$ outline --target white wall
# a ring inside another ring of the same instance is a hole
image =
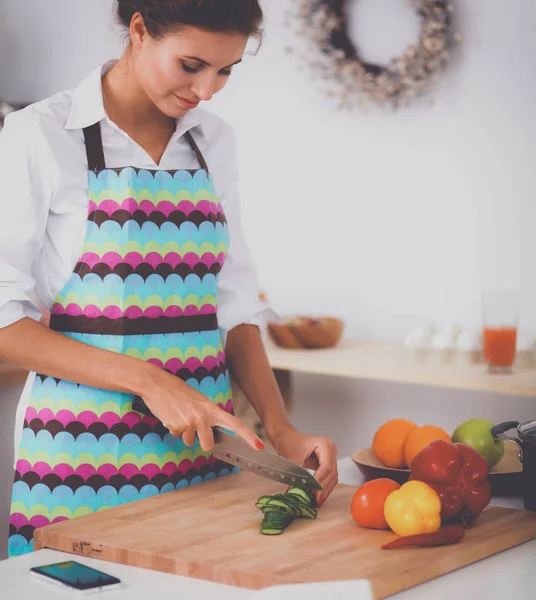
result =
[[[268,290],[281,310],[335,311],[347,318],[354,333],[376,337],[398,337],[423,319],[446,321],[453,319],[477,326],[479,322],[479,289],[486,286],[513,285],[523,288],[523,325],[536,331],[536,237],[533,233],[536,220],[536,184],[532,173],[536,155],[536,79],[530,75],[536,65],[536,38],[533,34],[536,6],[531,0],[517,1],[515,10],[504,0],[469,0],[460,3],[460,28],[465,40],[453,60],[452,69],[433,95],[435,103],[393,114],[377,112],[346,114],[338,111],[317,90],[320,86],[296,68],[297,61],[284,52],[289,36],[282,22],[284,2],[270,2],[269,23],[264,50],[237,70],[237,81],[215,101],[218,111],[234,124],[241,138],[244,209],[256,258]],[[380,27],[366,40],[378,55],[385,44],[399,50],[399,39],[384,39]],[[383,19],[391,24],[410,11],[399,1],[392,16]],[[369,0],[364,4],[375,9],[379,12],[385,1]]]
[[[114,26],[111,9],[113,0],[46,0],[1,0],[0,5],[0,97],[13,102],[32,102],[77,85],[95,66],[113,56],[117,55],[121,48],[121,35]]]
[[[348,321],[348,333],[381,338],[399,338],[420,322],[456,320],[476,327],[479,322],[479,289],[487,286],[516,285],[523,291],[522,326],[536,334],[536,185],[533,173],[536,156],[535,3],[531,0],[517,0],[514,7],[504,0],[458,0],[458,27],[465,38],[434,96],[434,106],[424,103],[395,115],[374,111],[342,114],[318,91],[318,85],[285,49],[293,39],[283,24],[284,10],[291,0],[272,0],[268,6],[267,34],[260,54],[239,65],[228,86],[213,103],[213,109],[234,124],[240,141],[244,222],[263,282],[280,312],[337,312]],[[33,101],[76,84],[95,64],[117,54],[121,46],[110,24],[111,0],[2,0],[0,4],[0,95],[12,101]],[[297,406],[294,418],[300,428],[333,436],[344,454],[369,443],[374,428],[385,419],[399,415],[452,428],[461,420],[478,414],[495,420],[535,418],[534,401],[488,394],[466,393],[421,387],[302,376],[296,379]],[[408,42],[415,31],[413,17],[399,0],[359,0],[352,15],[356,33],[371,57],[389,57]],[[8,418],[7,401],[0,410]]]
[[[209,106],[234,124],[240,141],[244,220],[262,280],[277,308],[283,312],[336,312],[348,320],[348,332],[375,337],[401,337],[413,326],[429,320],[479,325],[479,292],[482,287],[513,285],[523,290],[522,326],[536,334],[536,237],[533,233],[536,216],[536,185],[531,169],[536,159],[536,80],[532,75],[536,62],[536,38],[533,34],[536,6],[531,0],[517,0],[515,10],[505,0],[458,0],[457,27],[465,41],[456,50],[448,72],[428,102],[393,115],[379,111],[339,113],[286,47],[296,39],[282,23],[290,1],[267,2],[267,32],[261,52],[236,69],[229,85]],[[111,25],[112,0],[3,0],[0,15],[0,94],[13,101],[33,101],[75,84],[96,64],[121,51],[119,34]],[[367,57],[386,59],[409,43],[417,31],[414,13],[400,0],[359,0],[351,14],[356,40],[361,40]]]

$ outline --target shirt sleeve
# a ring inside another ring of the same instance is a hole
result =
[[[42,153],[39,149],[37,118],[27,109],[7,115],[0,136],[0,328],[6,327],[23,318],[28,317],[38,321],[41,317],[41,313],[32,294],[35,284],[32,274],[32,264],[42,246],[46,229],[49,202],[46,198],[46,177],[40,177],[43,166]]]
[[[218,318],[220,327],[223,331],[224,336],[235,327],[244,323],[262,326],[268,321],[280,321],[281,317],[269,306],[259,300],[260,290],[257,272],[242,226],[238,185],[238,163],[235,139],[231,129],[229,128],[230,137],[228,171],[223,188],[218,190],[227,223],[229,235],[229,250],[218,279]]]

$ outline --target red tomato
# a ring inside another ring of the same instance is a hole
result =
[[[401,486],[396,482],[387,478],[380,478],[367,482],[357,489],[353,497],[351,505],[351,513],[352,517],[357,524],[363,527],[377,529],[390,529],[384,517],[384,507],[387,497],[394,491],[398,490]]]

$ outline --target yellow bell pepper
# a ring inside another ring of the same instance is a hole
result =
[[[441,527],[441,502],[438,494],[426,483],[415,480],[410,480],[388,496],[384,506],[384,517],[390,528],[400,536],[404,536],[436,532]]]

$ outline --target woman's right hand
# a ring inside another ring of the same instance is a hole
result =
[[[265,447],[261,439],[240,420],[212,402],[206,396],[177,377],[155,366],[143,391],[140,395],[153,414],[158,418],[174,437],[181,438],[187,446],[194,446],[197,434],[201,448],[206,452],[212,451],[214,446],[214,438],[211,426],[220,426],[234,432],[241,437],[255,450],[261,450]]]
[[[24,318],[5,328],[0,328],[0,358],[18,364],[27,370],[47,374],[51,377],[73,381],[82,385],[141,396],[154,415],[166,426],[175,437],[182,437],[186,445],[193,446],[197,434],[203,451],[212,452],[214,445],[212,426],[219,426],[235,432],[257,451],[265,446],[258,436],[238,419],[210,401],[206,396],[177,377],[152,364],[136,358],[91,346],[51,330],[46,324],[40,324],[29,318]]]

